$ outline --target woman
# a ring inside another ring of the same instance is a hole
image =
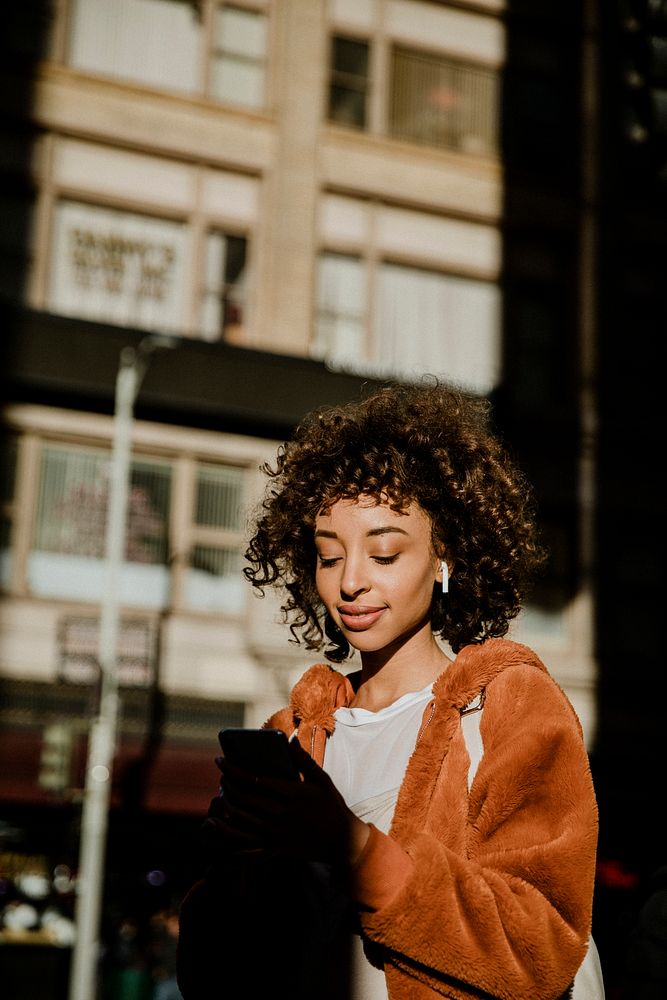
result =
[[[216,941],[233,941],[234,966],[247,970],[245,996],[261,996],[287,982],[291,995],[352,997],[358,1000],[447,997],[553,1000],[566,996],[589,947],[597,831],[596,801],[581,729],[571,705],[532,650],[502,638],[520,607],[526,583],[544,558],[536,539],[530,490],[488,427],[488,406],[437,384],[383,388],[365,400],[311,414],[281,451],[249,546],[247,576],[256,588],[284,587],[284,614],[295,639],[321,650],[336,664],[358,651],[361,670],[346,674],[320,662],[305,673],[294,689],[289,705],[265,724],[286,732],[300,781],[259,778],[221,758],[221,795],[211,805],[207,827],[215,861],[208,876],[191,891],[182,908],[179,981],[186,1000],[211,995],[210,957]],[[231,919],[219,913],[230,895],[243,914]]]

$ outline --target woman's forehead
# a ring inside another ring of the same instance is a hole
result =
[[[421,507],[414,501],[408,502],[400,508],[390,502],[388,497],[377,497],[362,493],[355,497],[344,497],[334,501],[327,507],[322,507],[316,516],[315,523],[316,529],[326,524],[330,525],[334,524],[344,526],[368,526],[370,530],[386,525],[398,526],[403,530],[418,530],[422,527],[430,527],[430,520]]]

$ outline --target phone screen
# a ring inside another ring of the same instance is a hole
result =
[[[223,753],[232,763],[257,775],[283,779],[296,779],[298,775],[289,751],[287,735],[279,729],[252,729],[228,728],[220,731],[218,738]]]

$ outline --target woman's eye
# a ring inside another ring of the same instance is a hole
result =
[[[384,565],[389,565],[395,562],[398,557],[398,553],[390,556],[376,556],[372,557],[377,564]]]
[[[324,568],[332,566],[339,560],[339,557],[327,557],[318,554],[318,560],[320,567]]]

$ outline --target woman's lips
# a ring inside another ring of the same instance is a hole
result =
[[[366,629],[377,621],[384,611],[385,607],[344,606],[338,608],[341,621],[345,628],[351,631],[360,631]]]

